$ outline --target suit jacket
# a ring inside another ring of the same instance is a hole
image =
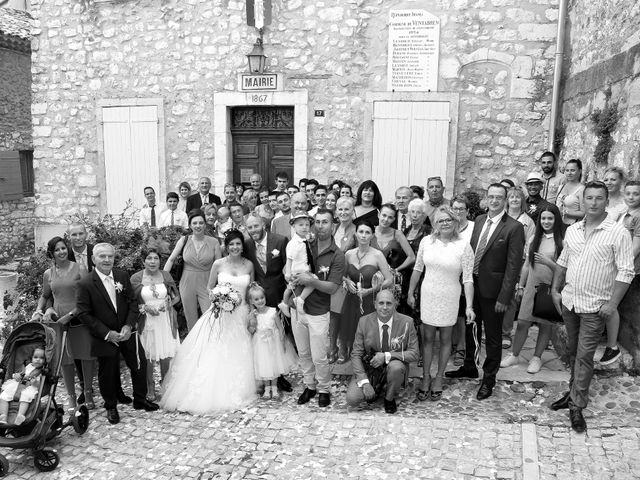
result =
[[[109,296],[96,270],[82,278],[78,286],[77,295],[77,314],[81,322],[88,327],[93,337],[93,341],[91,351],[93,356],[111,356],[117,353],[118,347],[104,340],[109,331],[120,331],[125,324],[130,326],[132,330],[136,329],[138,314],[138,304],[128,275],[125,271],[113,269],[112,273],[115,282],[122,284],[122,292],[116,292],[117,312],[114,308]]]
[[[202,206],[202,200],[199,192],[192,195],[187,198],[186,207],[186,213],[188,214],[191,210],[201,208]],[[221,198],[214,194],[209,193],[209,203],[213,203],[220,207],[221,204]]]
[[[508,305],[513,295],[515,287],[519,277],[523,259],[525,237],[523,225],[505,213],[489,239],[479,264],[479,273],[475,287],[480,296],[487,299],[494,299],[503,304]],[[471,245],[475,253],[482,230],[487,218],[487,213],[476,218],[471,238]]]
[[[283,214],[283,215],[273,219],[271,223],[270,230],[271,232],[287,238],[289,241],[291,238],[291,226],[289,223],[291,216],[291,211],[287,214]]]
[[[381,344],[378,323],[378,316],[376,311],[360,318],[356,333],[351,355],[351,359],[354,375],[357,381],[367,379],[363,359],[366,354],[381,352]],[[394,338],[401,339],[401,348],[392,348],[391,359],[397,359],[407,364],[418,361],[420,355],[417,336],[412,317],[395,312],[393,316],[393,323],[389,338],[391,344]]]
[[[94,269],[94,264],[92,259],[93,251],[93,245],[89,244],[86,244],[87,259],[88,271],[90,272]],[[68,251],[68,256],[70,261],[76,262],[75,254],[73,250],[74,249],[70,247]]]
[[[254,268],[255,281],[261,285],[265,290],[266,298],[266,302],[268,306],[276,307],[281,300],[286,286],[286,282],[284,276],[284,269],[286,262],[286,247],[288,242],[287,238],[271,232],[267,232],[267,241],[266,256],[267,272],[263,271],[257,259],[256,244],[252,238],[246,241],[247,253],[247,257],[252,261]]]

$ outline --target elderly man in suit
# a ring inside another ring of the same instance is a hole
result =
[[[266,302],[268,306],[276,307],[282,299],[286,285],[283,271],[286,261],[286,246],[288,242],[287,238],[272,232],[267,232],[264,218],[255,213],[250,213],[244,223],[250,238],[245,242],[247,258],[253,263],[255,279],[265,290]],[[276,384],[281,391],[292,392],[291,385],[284,376],[280,376]],[[287,333],[291,334],[290,326]]]
[[[198,192],[188,197],[186,205],[186,213],[188,214],[191,210],[200,208],[204,205],[211,203],[221,206],[221,198],[210,192],[211,186],[211,180],[207,177],[200,177],[198,184]]]
[[[478,372],[476,364],[476,348],[482,335],[482,328],[485,327],[486,347],[486,358],[483,365],[483,379],[477,395],[479,401],[491,396],[496,380],[496,375],[500,366],[502,350],[501,341],[503,317],[512,298],[522,265],[525,237],[523,225],[509,216],[505,211],[507,188],[498,183],[489,185],[487,194],[488,206],[488,213],[476,218],[471,238],[471,245],[475,253],[473,273],[474,285],[474,310],[476,314],[477,337],[474,337],[472,324],[466,325],[466,348],[464,364],[457,370],[444,373],[448,378],[478,378]]]
[[[115,248],[107,243],[100,243],[94,246],[93,253],[94,270],[79,282],[77,294],[77,302],[78,316],[81,322],[89,327],[93,338],[91,351],[98,359],[98,376],[100,392],[103,398],[108,420],[113,425],[120,421],[117,405],[119,399],[120,379],[120,354],[122,354],[131,373],[134,396],[133,405],[135,409],[143,409],[149,411],[158,410],[158,405],[146,399],[147,390],[146,379],[146,356],[137,336],[131,333],[137,327],[138,305],[127,273],[113,268],[115,255]]]
[[[363,401],[372,402],[380,395],[384,395],[385,412],[391,414],[397,411],[396,397],[409,372],[409,363],[419,360],[418,340],[412,318],[396,312],[396,301],[392,292],[386,289],[378,292],[375,302],[376,311],[361,318],[358,325],[351,355],[354,374],[347,391],[346,400],[349,405],[356,406]]]

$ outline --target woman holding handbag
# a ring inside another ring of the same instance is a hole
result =
[[[502,368],[516,365],[521,362],[520,353],[528,335],[528,330],[534,322],[538,324],[539,331],[533,356],[529,362],[527,372],[533,374],[538,373],[542,365],[541,356],[548,344],[551,337],[553,323],[561,320],[559,314],[553,310],[548,308],[548,292],[549,286],[552,282],[556,261],[562,250],[563,242],[563,226],[562,219],[555,216],[553,207],[546,206],[542,208],[537,220],[534,235],[528,240],[528,247],[525,247],[526,258],[521,271],[520,281],[516,286],[516,295],[522,298],[512,352],[503,359],[501,363]]]
[[[160,258],[158,250],[151,248],[141,252],[145,268],[131,276],[131,283],[139,303],[141,317],[138,325],[138,333],[147,358],[147,382],[148,400],[155,401],[155,386],[153,375],[155,362],[160,363],[161,378],[163,379],[168,371],[171,360],[175,355],[180,343],[177,328],[177,320],[174,305],[180,301],[178,290],[170,274],[160,269]]]

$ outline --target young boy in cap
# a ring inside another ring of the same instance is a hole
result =
[[[289,284],[285,290],[283,299],[278,306],[281,311],[288,317],[290,317],[289,303],[295,287],[290,282],[294,279],[294,275],[307,272],[314,273],[312,264],[313,260],[309,253],[310,251],[307,240],[313,220],[306,212],[296,214],[291,217],[290,222],[294,230],[294,235],[287,245],[286,250],[285,279]],[[309,286],[305,286],[301,293],[294,297],[294,303],[298,311],[303,311],[305,299],[315,290]]]

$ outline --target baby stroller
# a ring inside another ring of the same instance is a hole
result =
[[[64,409],[56,403],[55,397],[62,361],[62,351],[66,341],[67,327],[60,324],[45,324],[34,322],[29,322],[16,327],[10,334],[4,346],[0,366],[0,380],[4,381],[12,377],[13,373],[20,372],[35,347],[42,347],[45,351],[46,365],[41,376],[37,395],[28,408],[25,421],[17,427],[11,423],[15,420],[18,402],[11,402],[6,424],[0,425],[0,447],[19,449],[33,448],[34,452],[34,466],[41,471],[52,471],[59,465],[59,456],[55,450],[46,446],[46,442],[59,435],[63,429],[71,425],[78,434],[82,434],[87,430],[89,423],[89,414],[85,405],[80,406],[68,421],[64,422]],[[9,470],[9,464],[6,458],[0,454],[0,476],[6,476]]]

